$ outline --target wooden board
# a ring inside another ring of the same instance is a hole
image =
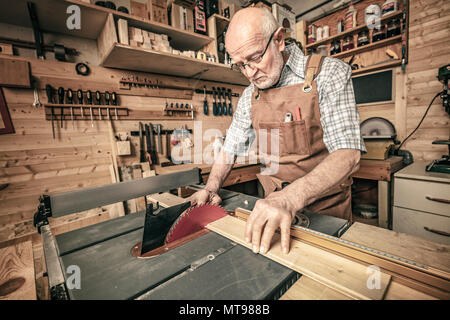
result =
[[[6,59],[0,58],[0,86],[11,87],[18,87],[29,88],[31,84],[30,71],[30,67],[28,62],[19,60],[10,59]]]
[[[34,267],[32,245],[31,241],[27,241],[4,248],[0,249],[0,300],[36,300],[36,295],[35,276]]]
[[[341,238],[353,242],[375,249],[382,251],[420,263],[445,271],[450,271],[450,246],[444,244],[428,241],[424,239],[401,233],[360,223],[354,223],[344,234]]]
[[[182,203],[186,201],[182,198],[167,192],[159,194],[154,194],[147,196],[147,199],[151,201],[156,204],[158,201],[161,207],[168,207],[177,205]]]
[[[271,248],[265,256],[296,271],[313,279],[349,297],[359,299],[382,299],[391,277],[384,273],[380,272],[380,289],[368,289],[367,282],[368,279],[367,266],[341,257],[294,239],[291,239],[290,251],[287,255],[282,253],[280,242],[280,236],[276,234],[273,239]],[[240,220],[230,216],[228,216],[207,225],[207,228],[233,240],[240,244],[249,248],[252,246],[244,241],[245,221]]]
[[[298,279],[280,299],[281,300],[349,300],[349,297],[346,296],[337,291],[330,288],[306,276],[302,276],[299,280]],[[435,300],[436,298],[423,293],[408,287],[393,280],[391,281],[385,295],[384,300]]]
[[[316,281],[309,277],[304,275],[294,283],[280,299],[281,300],[352,300],[351,298],[345,295],[340,292],[322,284],[320,282]]]

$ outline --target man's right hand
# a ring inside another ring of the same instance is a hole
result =
[[[186,201],[190,201],[191,202],[191,206],[199,206],[208,203],[215,205],[221,204],[222,200],[217,193],[206,189],[202,189],[202,190],[196,192],[186,199]]]

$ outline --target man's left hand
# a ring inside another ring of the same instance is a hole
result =
[[[272,238],[276,230],[280,227],[281,235],[281,246],[284,253],[289,253],[290,235],[290,230],[291,224],[297,210],[289,199],[289,195],[285,190],[271,193],[267,198],[258,200],[247,221],[245,236],[246,241],[252,243],[253,252],[258,253],[266,253],[270,248]]]

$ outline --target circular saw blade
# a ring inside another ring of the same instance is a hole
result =
[[[226,211],[222,207],[214,205],[209,204],[205,204],[200,206],[192,207],[181,214],[177,219],[172,225],[167,234],[165,240],[165,244],[169,243],[193,233],[198,231],[204,228],[208,224],[227,215]]]
[[[384,118],[378,117],[373,117],[365,120],[361,123],[360,128],[361,134],[363,138],[375,138],[379,137],[390,138],[396,138],[396,131],[394,125],[388,120]]]

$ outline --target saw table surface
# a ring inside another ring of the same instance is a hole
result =
[[[158,256],[151,258],[136,258],[131,253],[131,248],[142,240],[145,212],[139,212],[59,235],[55,237],[60,250],[60,257],[65,269],[74,264],[81,270],[81,289],[69,289],[70,299],[134,299],[146,293],[145,299],[277,299],[300,277],[298,273],[258,254],[213,232],[208,233]],[[310,218],[312,229],[334,235],[340,234],[348,225],[346,220],[312,214]],[[252,208],[258,198],[238,193],[222,190],[223,206],[226,210],[233,210],[237,207]],[[216,251],[226,249],[223,253],[192,271],[187,270],[192,264]]]

